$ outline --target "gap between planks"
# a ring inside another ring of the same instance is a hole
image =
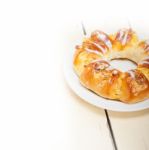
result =
[[[105,109],[104,109],[107,121],[107,125],[109,130],[110,135],[113,145],[114,149],[117,150],[118,150],[118,149],[116,141],[112,127],[112,126],[109,116],[108,111]],[[83,23],[84,22],[81,23],[83,34],[84,35],[86,36],[87,34],[87,32],[85,27]]]

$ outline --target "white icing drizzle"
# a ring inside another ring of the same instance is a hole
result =
[[[147,56],[146,58],[145,56],[145,59],[144,59],[138,63],[141,64],[149,64],[149,56]]]
[[[103,56],[103,54],[97,50],[93,50],[91,49],[85,48],[86,51],[90,53],[94,53],[98,55]]]
[[[98,38],[102,40],[104,43],[105,41],[105,45],[106,44],[108,48],[111,48],[112,46],[111,42],[108,37],[108,36],[101,32],[98,32]]]
[[[106,40],[105,42],[108,47],[111,48],[112,48],[112,44],[110,40]]]
[[[97,59],[92,61],[92,63],[99,63],[97,62],[101,63],[105,63],[109,66],[110,66],[109,62],[107,62],[109,61],[103,58],[101,59]],[[106,62],[103,62],[104,61]]]
[[[117,37],[116,38],[120,41],[121,41],[125,33],[125,31],[126,30],[122,29],[117,33]]]
[[[127,41],[128,36],[128,32],[130,31],[126,31],[123,39],[122,40],[122,45],[125,45]]]
[[[143,61],[142,61],[138,64],[149,64],[149,61],[145,60]]]
[[[98,38],[104,41],[107,37],[106,36],[106,35],[100,32],[98,32]]]
[[[127,71],[134,80],[135,77],[135,72],[131,70]]]
[[[118,40],[123,44],[121,45],[125,45],[127,42],[129,33],[131,29],[122,29],[118,32],[117,39]]]
[[[123,37],[124,33],[124,30],[120,30],[119,33],[119,40]]]
[[[107,50],[103,48],[103,47],[96,43],[91,41],[91,43],[95,45],[97,47],[103,52],[101,53],[106,53]]]

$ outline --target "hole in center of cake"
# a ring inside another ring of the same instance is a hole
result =
[[[111,66],[123,72],[125,72],[129,70],[136,69],[137,65],[136,63],[130,60],[126,59],[112,59],[110,63],[111,63]]]

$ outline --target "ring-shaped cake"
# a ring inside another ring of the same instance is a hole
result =
[[[73,63],[74,69],[78,76],[82,85],[99,95],[105,98],[113,100],[117,100],[121,101],[125,103],[134,103],[145,100],[145,99],[149,98],[149,45],[147,41],[139,40],[136,33],[131,29],[120,29],[117,33],[109,35],[103,32],[98,30],[93,32],[89,38],[85,37],[82,44],[76,47],[76,51],[75,51]],[[138,65],[135,69],[124,72],[117,69],[111,66],[110,61],[114,59],[127,59],[132,61]]]

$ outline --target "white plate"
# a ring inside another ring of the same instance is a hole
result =
[[[87,102],[96,106],[102,108],[114,111],[122,111],[124,112],[137,111],[149,108],[149,99],[135,104],[127,104],[117,101],[108,100],[101,97],[90,91],[84,87],[80,84],[78,76],[75,73],[73,69],[73,65],[72,63],[73,59],[73,55],[74,51],[70,51],[70,53],[67,52],[64,59],[63,69],[65,77],[65,78],[67,82],[70,87],[76,94]]]

